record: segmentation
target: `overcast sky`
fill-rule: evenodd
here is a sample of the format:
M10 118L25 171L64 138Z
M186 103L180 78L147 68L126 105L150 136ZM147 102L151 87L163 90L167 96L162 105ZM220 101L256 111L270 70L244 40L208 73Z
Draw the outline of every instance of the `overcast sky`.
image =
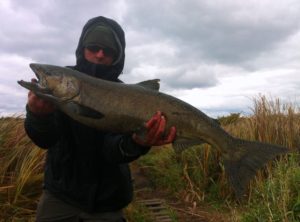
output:
M225 115L235 112L248 114L253 104L253 98L263 95L272 98L278 98L285 102L299 103L300 93L300 0L250 0L246 1L230 0L126 0L0 0L0 115L14 114L24 112L28 92L15 83L20 79L29 80L35 76L28 65L32 62L60 65L75 65L75 51L82 28L88 19L101 15L115 19L124 28L127 43L125 68L121 78L124 82L133 83L154 78L161 79L161 91L179 98L191 104L213 117Z

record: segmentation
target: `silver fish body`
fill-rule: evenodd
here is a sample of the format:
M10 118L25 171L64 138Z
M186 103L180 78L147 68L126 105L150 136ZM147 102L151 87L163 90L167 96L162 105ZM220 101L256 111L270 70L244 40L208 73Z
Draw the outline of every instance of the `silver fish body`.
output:
M280 146L238 139L230 135L223 129L215 121L199 110L187 103L176 98L158 91L159 87L159 80L153 80L146 81L136 84L128 84L112 82L94 78L87 75L71 69L51 65L37 64L30 64L31 67L39 79L39 83L31 83L19 80L19 84L28 89L33 91L39 96L54 103L64 112L72 118L84 124L101 130L122 133L130 133L142 131L144 123L151 118L156 111L162 111L167 119L167 127L175 126L177 130L177 135L175 140L173 146L176 151L183 150L191 146L205 142L220 150L223 156L225 168L229 180L233 187L237 197L241 197L245 190L246 186L249 181L255 174L257 169L261 167L269 160L280 154L286 153L287 149Z

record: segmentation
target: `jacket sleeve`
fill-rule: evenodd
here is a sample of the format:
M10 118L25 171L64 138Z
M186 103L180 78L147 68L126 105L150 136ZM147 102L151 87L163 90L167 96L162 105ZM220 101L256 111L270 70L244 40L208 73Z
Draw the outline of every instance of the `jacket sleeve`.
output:
M55 113L50 114L46 116L40 117L39 117L35 115L30 111L29 110L27 105L26 107L26 117L24 123L24 127L26 132L28 136L32 141L35 144L41 148L46 149L53 145L57 142L58 138L58 132L55 119Z
M141 156L146 154L150 149L152 147L147 147L136 144L131 137L131 135L126 135L107 133L109 134L105 134L103 141L102 148L102 154L105 158L107 162L116 163L120 164L123 163L128 163L133 161L137 159Z

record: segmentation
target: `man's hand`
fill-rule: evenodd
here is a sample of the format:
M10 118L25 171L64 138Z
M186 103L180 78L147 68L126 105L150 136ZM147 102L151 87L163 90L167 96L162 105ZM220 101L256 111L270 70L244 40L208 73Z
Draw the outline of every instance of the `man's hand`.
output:
M28 99L27 103L29 111L30 111L36 115L39 116L44 116L53 112L54 112L55 108L55 105L49 102L42 99L37 96L31 91L29 91L28 95ZM34 79L30 80L33 82L37 82L38 81Z
M170 128L169 134L165 135L166 119L159 110L145 125L146 131L146 135L142 137L138 136L135 132L133 135L133 140L138 144L145 146L158 146L166 144L171 143L173 142L176 136L176 129L174 126Z

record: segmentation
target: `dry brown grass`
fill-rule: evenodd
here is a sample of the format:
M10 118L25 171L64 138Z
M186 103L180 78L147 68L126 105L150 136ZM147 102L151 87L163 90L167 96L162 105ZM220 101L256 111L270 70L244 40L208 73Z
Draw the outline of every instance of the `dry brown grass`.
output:
M41 192L41 187L43 175L42 170L44 162L44 151L35 147L27 136L24 130L22 118L17 117L15 118L0 118L0 162L1 166L0 171L0 212L1 218L5 221L16 221L20 220L29 221L34 219L37 200ZM29 218L25 220L24 218Z
M272 161L263 169L257 175L250 185L246 201L239 205L234 202L232 191L228 185L220 154L209 146L205 145L191 149L179 157L166 148L164 152L153 152L140 161L141 165L149 170L149 178L153 177L153 184L157 187L167 190L175 197L188 200L193 203L210 205L218 209L230 212L233 221L300 221L300 158L297 150L300 146L300 119L299 110L294 104L282 104L279 99L272 100L262 96L254 99L253 112L252 116L242 117L238 114L233 114L227 117L220 118L222 122L222 126L231 134L241 138L266 142L283 145L295 152ZM43 168L45 152L35 147L25 133L23 126L23 119L18 117L0 119L0 221L33 221L37 202L42 189Z

